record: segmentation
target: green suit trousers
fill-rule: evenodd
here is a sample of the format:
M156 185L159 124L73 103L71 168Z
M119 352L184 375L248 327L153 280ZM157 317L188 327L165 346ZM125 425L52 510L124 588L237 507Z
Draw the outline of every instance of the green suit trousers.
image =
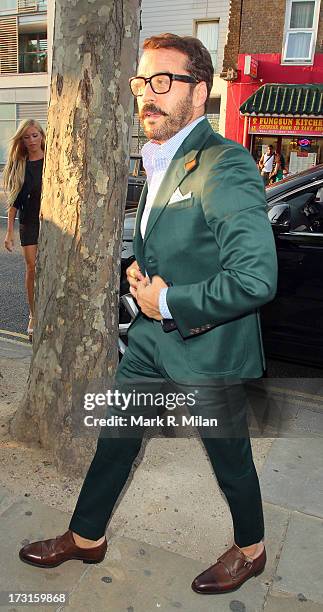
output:
M203 426L199 430L200 435L218 483L226 498L232 515L235 543L241 547L258 542L264 537L264 523L259 483L253 460L245 413L246 396L243 384L223 385L220 380L212 387L213 391L202 401L198 410L200 414L216 415L221 422L222 416L238 413L237 421L231 435L211 435L209 428L206 435ZM101 430L95 454L83 484L70 524L70 529L87 539L98 540L105 532L106 526L118 498L128 478L134 461L140 451L143 435L131 436L122 432L116 436L109 437ZM161 357L153 321L141 316L129 333L129 346L118 368L116 376L116 386L132 388L142 379L158 388L161 381L174 384L181 389L179 382L170 380ZM140 414L140 407L136 405L129 408L135 414ZM112 407L111 414L117 415L119 411L118 407ZM191 519L201 522L202 517L197 516ZM193 386L197 385L200 381L194 381ZM237 426L240 435L236 433Z

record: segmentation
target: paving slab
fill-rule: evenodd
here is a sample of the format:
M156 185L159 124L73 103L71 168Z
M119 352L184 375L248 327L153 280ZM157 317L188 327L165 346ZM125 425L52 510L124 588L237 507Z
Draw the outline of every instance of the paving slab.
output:
M286 530L289 515L288 511L268 504L264 505L266 528L266 542L268 561L264 573L257 579L252 579L236 593L220 597L199 596L190 591L190 583L192 578L217 559L210 554L208 563L187 558L130 538L111 537L105 561L99 565L84 571L84 566L77 562L70 562L52 570L36 569L23 564L18 560L17 551L25 539L34 540L52 536L65 531L67 523L67 515L38 504L35 512L35 504L28 500L15 497L2 487L0 498L11 501L11 507L1 517L0 536L3 541L2 530L11 530L9 516L13 527L17 521L20 526L15 536L16 543L9 540L8 546L3 548L4 560L9 552L12 563L7 569L8 576L15 575L15 584L5 576L1 583L1 590L19 589L27 588L28 592L39 591L69 591L74 588L79 577L81 581L72 596L67 610L88 610L116 612L126 610L147 610L160 609L173 611L176 607L188 611L235 610L239 612L262 610L263 601L276 567L277 559ZM117 579L112 590L107 592L107 585L110 585L111 570ZM83 582L86 578L89 595L84 598ZM151 594L151 583L152 569L154 589ZM62 573L66 579L62 584ZM159 575L164 576L158 583ZM218 547L218 555L223 551ZM129 587L124 585L130 581Z
M14 493L10 491L6 488L4 486L0 486L0 515L6 510L13 504L17 497Z
M271 594L267 599L265 608L265 612L322 612L322 605L306 600L305 596L301 594L297 597L293 597L288 595L284 597L272 596Z
M321 438L321 444L322 446L323 428L323 413L315 410L304 409L300 409L294 421L290 424L289 429L289 433L292 435L308 436L310 439L313 436Z
M261 580L261 576L249 580L236 592L224 595L200 595L193 592L190 585L194 577L205 569L205 565L198 561L151 546L145 543L127 538L116 538L111 541L105 561L94 567L82 578L77 589L71 595L67 612L77 611L98 612L151 612L155 610L165 612L174 612L178 609L187 612L262 612L268 587Z
M208 564L232 544L232 521L226 501L222 495L201 442L197 439L174 439L156 438L148 441L139 469L135 471L133 479L125 492L109 526L108 534L134 538L165 549L203 562ZM262 465L271 445L271 441L259 439L253 442L254 457L258 468Z
M50 570L43 568L35 568L19 561L18 553L21 546L28 542L51 537L66 531L68 520L67 514L46 506L29 498L16 498L10 506L0 515L0 538L1 544L0 567L0 591L45 593L50 592L70 592L89 566L77 561L70 561L56 568ZM45 607L36 605L33 609L46 612L55 608L46 606ZM31 610L31 606L22 606L18 605L17 610ZM13 606L7 610L14 610Z
M277 567L276 578L272 586L273 594L288 593L321 604L321 609L323 602L323 581L322 577L323 559L323 520L296 512L292 514L287 532L279 563Z
M322 439L306 437L307 438L283 439L275 440L268 454L267 459L260 477L261 490L264 500L291 510L295 510L323 518L323 464Z
M249 393L250 404L249 419L250 431L252 435L256 436L277 438L310 437L323 437L323 404L321 395L299 391L285 390L282 386L281 388L269 385L264 386L251 385ZM270 378L266 382L271 383Z
M267 557L267 561L265 569L261 577L262 581L269 584L276 572L276 569L281 550L285 537L290 518L290 512L282 508L266 503L263 504L264 510L265 534L265 541Z
M214 558L219 551L232 544L232 523L228 506L218 486L211 467L200 442L196 439L172 439L156 438L149 441L139 467L136 471L109 525L108 534L134 538L179 554L208 563L210 558Z

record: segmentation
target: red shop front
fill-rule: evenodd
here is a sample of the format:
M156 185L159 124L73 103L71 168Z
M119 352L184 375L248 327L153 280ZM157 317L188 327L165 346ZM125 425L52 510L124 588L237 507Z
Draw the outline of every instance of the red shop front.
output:
M250 151L257 162L270 144L275 150L283 154L286 166L290 173L296 173L323 162L323 85L317 84L271 84L267 83L254 92L240 107L240 112L244 119L244 144L250 141Z

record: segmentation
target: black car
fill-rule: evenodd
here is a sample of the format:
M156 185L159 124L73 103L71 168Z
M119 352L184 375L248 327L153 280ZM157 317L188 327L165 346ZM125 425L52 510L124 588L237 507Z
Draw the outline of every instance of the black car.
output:
M267 355L316 366L323 367L323 187L323 164L284 180L270 187L266 191L269 218L271 222L275 238L279 269L277 294L274 300L261 309L264 344Z
M127 193L126 206L126 210L137 208L140 195L146 179L146 175L145 171L143 167L142 158L140 155L131 155L129 163L129 172Z
M276 298L261 309L261 314L265 352L267 356L323 367L323 164L287 178L265 189L268 206L268 215L273 229L277 251L279 272ZM122 264L119 347L122 354L125 348L127 326L137 310L135 303L129 294L125 271L133 259L132 240L136 210L125 213L125 220L122 253Z

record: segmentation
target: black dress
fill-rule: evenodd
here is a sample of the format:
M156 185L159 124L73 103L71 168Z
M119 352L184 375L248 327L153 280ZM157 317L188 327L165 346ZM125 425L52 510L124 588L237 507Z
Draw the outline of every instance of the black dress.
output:
M21 246L35 245L38 243L39 227L39 218L41 194L42 182L43 159L37 160L27 160L26 164L25 179L22 187L13 205L19 212L19 227Z

